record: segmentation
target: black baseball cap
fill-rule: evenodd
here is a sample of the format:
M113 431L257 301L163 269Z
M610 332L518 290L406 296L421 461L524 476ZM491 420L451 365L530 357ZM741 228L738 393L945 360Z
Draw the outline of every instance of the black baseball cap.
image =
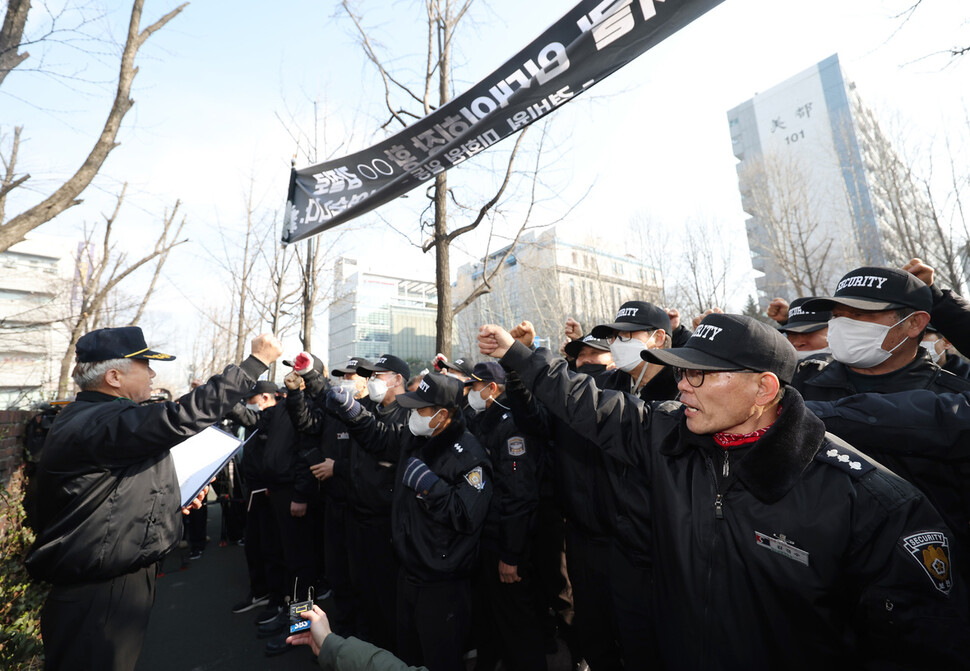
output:
M475 364L469 380L464 382L464 386L470 386L475 382L494 382L503 386L506 382L506 376L505 371L499 363L494 361L487 361Z
M346 362L339 366L332 369L332 374L337 375L353 374L356 373L359 366L371 365L370 361L362 357L350 357Z
M363 377L369 377L376 372L383 372L388 371L398 373L407 381L410 377L410 368L407 363L398 357L390 354L385 354L372 363L366 360L361 360L357 367L356 372Z
M463 396L463 383L456 378L439 373L430 372L425 375L415 391L397 395L395 399L400 406L406 408L418 408L436 406L451 408L458 407L460 400Z
M473 365L471 361L464 357L460 357L449 361L443 361L441 364L442 367L458 373L466 377L472 377Z
M564 346L564 350L566 355L574 359L578 357L583 347L587 346L599 350L606 351L610 351L609 343L604 339L598 338L590 334L588 334L579 339L571 341Z
M911 273L899 269L867 266L853 270L842 277L833 296L814 298L804 304L803 308L815 311L832 309L833 305L839 304L863 310L877 311L907 307L931 313L933 302L932 292L927 285Z
M250 391L249 396L250 397L260 394L271 394L276 395L278 392L278 387L274 382L266 380L258 380Z
M648 302L638 301L629 301L622 304L615 316L613 323L597 325L590 332L594 337L602 339L608 338L617 331L650 331L662 328L668 335L671 331L670 319L665 310Z
M325 366L321 359L319 359L315 354L309 353L312 358L313 362L312 370L322 374L324 371ZM293 360L283 360L282 363L287 366L292 368L294 365Z
M789 384L794 374L798 359L795 349L780 332L768 325L750 317L740 315L715 313L706 316L694 331L683 347L667 349L651 349L642 351L641 356L645 361L684 368L711 371L722 371L739 369L774 373L782 383Z
M804 308L804 303L814 299L811 297L803 297L794 300L790 303L787 323L776 327L780 333L811 333L826 328L832 316L831 311L811 311Z
M105 361L113 359L139 359L163 361L175 360L175 356L158 352L148 348L141 328L136 326L98 329L85 334L78 339L75 349L77 362L83 363Z

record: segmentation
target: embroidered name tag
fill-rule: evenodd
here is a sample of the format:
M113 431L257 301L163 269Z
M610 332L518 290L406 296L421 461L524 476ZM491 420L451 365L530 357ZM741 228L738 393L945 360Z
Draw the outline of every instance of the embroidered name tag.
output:
M755 531L755 538L758 545L807 566L809 565L809 552L796 547L792 542L787 540L783 535L773 536Z

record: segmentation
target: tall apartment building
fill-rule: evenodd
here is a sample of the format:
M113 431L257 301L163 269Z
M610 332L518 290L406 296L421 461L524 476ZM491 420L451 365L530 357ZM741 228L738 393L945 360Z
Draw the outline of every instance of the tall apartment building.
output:
M492 290L480 297L457 315L455 321L455 354L477 358L477 330L482 323L496 323L508 328L524 319L532 321L543 346L559 347L566 317L574 317L587 330L604 320L611 320L620 304L629 300L659 301L663 279L658 271L646 265L634 255L593 236L574 237L561 235L555 227L537 233L524 233L507 257L508 247L498 250L481 261L463 265L458 271L452 295L456 302L463 300L499 262L506 266L490 282Z
M70 313L78 243L50 236L32 235L29 239L15 245L0 254L0 408L27 407L33 402L52 398L56 390L61 360L68 347L68 336L63 321Z
M329 363L334 365L352 356L361 356L372 360L387 352L406 360L430 361L435 355L435 331L437 296L434 282L422 279L403 278L373 271L354 258L342 257L335 262L334 275L334 302L329 311Z
M914 183L892 186L894 170L902 167L871 111L864 106L853 83L846 79L835 54L791 78L751 98L727 113L734 154L740 161L737 167L743 208L750 216L746 223L753 267L764 274L756 280L762 305L776 295L791 299L800 295L829 294L842 274L859 265L896 265L906 253L899 244L899 212L905 208L914 212L926 210Z

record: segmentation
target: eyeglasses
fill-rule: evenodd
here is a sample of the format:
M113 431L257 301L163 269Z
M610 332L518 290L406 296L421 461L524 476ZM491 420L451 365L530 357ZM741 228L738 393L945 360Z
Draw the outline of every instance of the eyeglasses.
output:
M740 372L753 373L758 372L745 369L735 369L711 371L673 367L673 372L678 382L685 377L690 386L694 388L699 388L704 384L706 373Z
M633 338L631 332L626 332L626 335L623 335L619 332L615 332L606 338L606 339L609 344L613 344L615 341L624 342L630 342Z

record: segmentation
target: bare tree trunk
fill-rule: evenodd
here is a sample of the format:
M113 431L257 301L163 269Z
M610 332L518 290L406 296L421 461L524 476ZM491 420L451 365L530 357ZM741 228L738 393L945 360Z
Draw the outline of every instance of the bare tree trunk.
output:
M125 46L122 54L116 95L102 131L93 148L78 171L42 202L19 214L0 226L0 251L4 251L14 244L23 240L27 233L50 220L67 209L82 202L77 198L90 184L98 173L111 151L119 144L115 141L123 119L135 102L129 97L133 80L138 70L134 64L136 54L148 38L181 12L187 3L179 6L143 30L139 31L144 0L134 0Z
M30 0L8 0L5 18L0 33L0 86L9 73L29 57L29 52L19 52L30 7Z
M434 215L435 264L436 272L435 281L437 298L436 339L436 350L450 359L452 355L452 296L450 278L450 247L447 237L447 176L443 173L436 176L434 200Z

